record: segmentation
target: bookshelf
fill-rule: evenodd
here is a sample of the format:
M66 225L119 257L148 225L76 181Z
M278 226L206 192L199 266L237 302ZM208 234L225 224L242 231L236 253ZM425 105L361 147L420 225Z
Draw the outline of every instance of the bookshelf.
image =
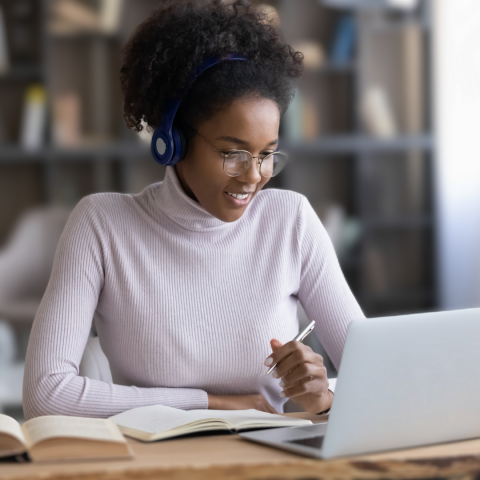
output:
M291 165L276 181L276 186L296 190L306 195L327 226L329 222L325 211L342 209L345 223L356 225L356 237L347 250L337 249L342 268L351 287L367 315L375 316L433 310L438 306L435 264L436 232L433 177L435 165L435 140L431 123L431 44L432 26L429 0L420 0L414 10L404 11L387 7L388 2L375 2L377 7L361 8L367 2L302 0L295 2L281 1L269 2L278 9L287 41L294 46L315 43L321 45L325 53L323 64L307 70L298 92L303 99L304 109L294 106L295 118L284 118L281 130L283 148L289 152L292 159ZM385 132L369 123L365 105L368 92L379 87L386 98L395 121L395 132ZM355 26L355 43L350 55L339 65L334 56L339 26L344 17L352 18ZM319 118L315 119L316 131L298 139L295 122L305 124L312 120L308 107L313 104Z
M281 121L281 147L290 153L291 163L269 186L295 190L304 193L318 212L340 207L344 222L344 236L351 237L339 259L347 279L368 316L435 309L437 304L435 264L435 206L432 201L435 141L430 118L430 40L432 32L428 0L421 0L414 11L405 12L385 8L370 10L334 6L335 1L305 0L268 0L279 12L286 39L294 46L308 44L323 47L324 61L306 69L299 96L309 108L304 131L293 132L296 120L302 122L300 103L292 105L292 116ZM8 24L7 35L11 38L13 6L21 3L27 13L21 24L28 26L31 45L22 55L12 53L9 70L0 75L0 245L20 215L30 207L44 203L62 203L72 206L84 195L100 191L134 192L164 177L164 169L150 160L149 145L123 126L122 103L118 78L119 62L118 51L134 28L157 4L156 0L123 0L124 8L118 27L113 31L82 29L71 32L51 28L53 2L49 0L0 0ZM26 149L19 144L25 91L34 83L42 84L47 92L48 120L44 143L34 149ZM81 106L81 139L76 146L55 145L52 123L55 99L71 91L77 95ZM381 85L398 123L396 134L384 137L372 134L366 126L362 111L362 100L371 85ZM354 53L339 61L332 61L331 53L340 20L348 14L356 27ZM101 0L79 0L93 8Z
M148 184L163 179L164 169L151 162L148 145L123 126L122 103L118 78L119 62L119 50L134 28L157 4L156 0L117 0L125 5L118 26L113 32L94 28L60 31L52 26L54 0L0 0L5 19L10 67L0 74L0 245L5 241L9 232L22 213L39 204L60 203L72 207L82 196L99 191L138 191ZM33 84L41 84L47 92L47 126L42 144L32 149L25 148L20 141L26 90ZM66 92L76 92L81 103L81 139L74 145L56 145L52 131L54 99ZM28 30L28 49L19 56L13 47L14 41L13 18L24 15L20 20L23 28ZM101 0L80 0L84 6L99 9Z

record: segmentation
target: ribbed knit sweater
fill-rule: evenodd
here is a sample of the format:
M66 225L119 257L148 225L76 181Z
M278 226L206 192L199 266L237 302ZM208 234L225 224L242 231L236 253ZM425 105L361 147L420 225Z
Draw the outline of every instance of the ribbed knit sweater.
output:
M101 193L85 197L73 211L58 245L50 281L34 322L27 353L24 386L24 410L26 418L50 414L107 417L135 407L158 404L184 409L203 409L208 407L207 393L221 395L262 394L273 407L282 412L285 399L280 397L279 380L265 374L264 360L271 352L269 341L274 338L287 343L298 333L297 300L301 302L309 318L316 320L315 332L335 365L339 366L349 323L363 315L344 278L328 235L305 197L292 191L269 189L259 192L238 221L226 223L214 217L184 193L173 167L168 166L165 181L150 186L138 194ZM114 384L79 376L79 365L90 331L94 315L101 346L109 361Z

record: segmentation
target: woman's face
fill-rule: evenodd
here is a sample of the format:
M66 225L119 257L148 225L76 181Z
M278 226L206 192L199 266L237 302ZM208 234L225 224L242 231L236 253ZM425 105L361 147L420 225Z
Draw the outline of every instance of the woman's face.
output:
M202 137L196 135L189 144L186 157L176 165L176 171L182 186L187 195L199 202L202 207L212 215L225 222L233 222L240 218L253 198L269 179L260 175L256 158L247 171L236 177L229 177L223 170L223 157L218 150L226 153L232 150L247 150L254 156L264 155L273 152L277 148L280 113L277 105L273 100L265 99L245 98L236 101L200 125L197 130ZM245 199L233 198L232 194L249 194Z

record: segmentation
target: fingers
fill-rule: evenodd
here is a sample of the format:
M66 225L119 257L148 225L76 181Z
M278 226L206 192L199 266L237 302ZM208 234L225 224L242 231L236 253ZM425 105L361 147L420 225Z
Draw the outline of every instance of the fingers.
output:
M313 352L311 348L298 341L292 341L283 345L276 340L272 340L271 344L273 352L265 361L266 366L277 364L271 376L275 378L282 378L279 384L283 391L279 393L281 397L288 398L295 398L300 404L304 403L308 411L317 411L325 402L325 395L328 391L328 385L327 371L323 364L323 359L321 355Z
M284 387L284 390L280 393L280 397L293 398L304 395L308 393L321 397L328 392L328 380L324 379L320 379L313 377L306 377L289 387Z
M275 378L279 378L285 376L290 371L301 365L306 363L321 366L323 366L323 358L319 355L313 352L311 348L300 343L298 348L294 349L290 354L279 362L272 376Z
M311 381L305 381L307 382L299 383L291 388L285 389L280 393L281 398L282 397L287 398L295 398L295 397L304 395L308 393L312 393L310 391L311 385Z
M298 366L283 376L280 382L280 385L284 390L292 387L301 382L308 381L317 380L321 381L326 379L325 386L328 389L327 369L322 365L318 365L307 363L305 363Z
M285 358L298 349L300 345L305 346L299 342L291 341L275 349L275 351L266 359L264 363L267 367L280 362ZM272 341L271 343L273 348Z
M284 345L280 342L280 341L276 339L272 339L270 342L271 347L273 352L277 350Z

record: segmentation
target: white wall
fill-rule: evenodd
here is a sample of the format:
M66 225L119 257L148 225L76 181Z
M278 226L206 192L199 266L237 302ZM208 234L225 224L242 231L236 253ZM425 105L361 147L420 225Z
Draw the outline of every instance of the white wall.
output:
M434 8L434 74L433 81L435 85L434 99L437 142L437 154L436 177L439 235L438 252L440 287L440 307L444 310L480 306L480 0L432 0Z

